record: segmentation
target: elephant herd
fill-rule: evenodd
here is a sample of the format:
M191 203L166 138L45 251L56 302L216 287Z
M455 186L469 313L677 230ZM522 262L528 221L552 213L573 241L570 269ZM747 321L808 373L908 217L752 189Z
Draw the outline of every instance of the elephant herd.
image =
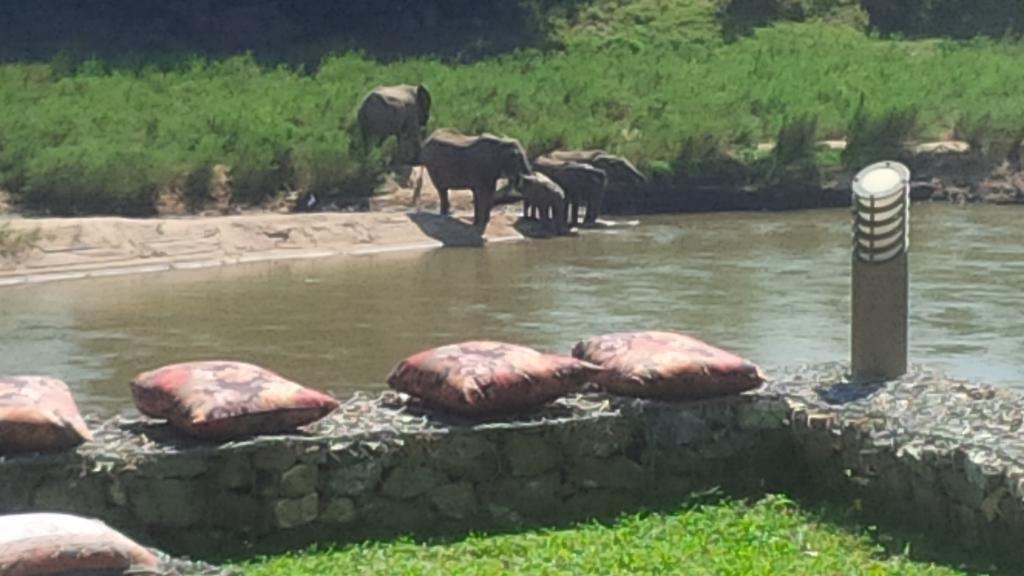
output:
M524 218L537 217L557 234L567 233L570 227L578 225L580 207L586 205L584 224L594 224L599 216L606 188L610 185L635 186L645 181L645 176L626 159L600 150L559 150L540 155L531 161L519 140L487 133L467 135L448 129L438 129L423 141L432 103L429 91L422 85L377 86L362 100L357 115L358 136L363 150L382 144L389 136L395 136L398 144L396 158L406 163L424 166L439 194L441 215L448 215L450 211L448 192L452 189L470 189L473 195L474 226L486 228L495 199L498 180L504 177L523 199Z

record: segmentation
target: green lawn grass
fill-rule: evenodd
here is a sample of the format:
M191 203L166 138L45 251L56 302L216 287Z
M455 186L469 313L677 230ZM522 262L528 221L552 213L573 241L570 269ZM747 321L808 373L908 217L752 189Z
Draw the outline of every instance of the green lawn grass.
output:
M434 95L433 127L453 127L469 133L488 131L517 137L534 153L555 147L602 147L624 154L649 171L677 174L689 170L711 152L750 156L757 143L774 139L787 120L812 119L817 139L848 136L862 96L867 117L897 112L913 120L898 137L926 139L960 134L980 141L1012 137L1024 132L1024 43L1016 41L887 40L867 35L859 29L825 21L779 23L732 42L725 42L712 0L600 0L573 17L554 20L563 49L547 52L528 50L469 64L454 64L423 58L383 64L353 53L329 56L313 71L261 66L245 56L218 61L195 60L174 68L110 69L100 62L0 65L0 185L28 204L65 212L147 212L158 189L219 162L234 167L236 199L254 202L287 188L366 195L371 189L366 174L379 168L378 158L368 163L350 154L347 126L362 95L380 83L427 83ZM708 150L691 159L695 141Z
M314 549L278 557L259 559L242 566L250 576L360 575L504 575L661 574L737 576L766 575L864 575L949 576L965 573L886 554L865 535L857 535L827 524L802 511L784 497L771 496L752 504L725 502L695 506L675 513L626 517L612 525L590 524L566 530L537 531L511 535L473 536L453 543L423 544L408 540L386 543L371 543L336 549Z

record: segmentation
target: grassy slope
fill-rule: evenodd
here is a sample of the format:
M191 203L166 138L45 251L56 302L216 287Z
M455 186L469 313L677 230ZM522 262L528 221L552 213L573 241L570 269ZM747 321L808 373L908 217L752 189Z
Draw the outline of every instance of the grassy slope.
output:
M960 571L913 562L903 557L887 557L867 539L815 521L783 498L770 497L751 506L731 503L700 506L674 514L628 517L611 526L585 525L569 530L529 532L521 534L472 538L452 543L431 545L408 542L366 544L335 550L316 550L253 562L245 567L251 576L282 576L366 574L441 575L671 574L731 576L844 574L859 575L952 576Z
M253 200L282 188L365 188L360 162L348 154L348 135L342 130L362 95L376 83L427 82L435 96L434 126L503 133L519 138L535 152L554 146L601 146L623 153L649 168L668 170L688 139L705 137L717 147L745 150L774 137L786 118L806 114L817 118L818 137L842 137L862 93L869 112L911 108L919 111L919 137L940 137L965 126L1009 130L1024 127L1024 75L1020 68L1024 45L1010 42L892 41L868 37L853 29L826 23L779 24L731 44L723 43L710 0L600 0L557 28L567 48L557 53L524 52L468 65L448 65L424 59L381 65L354 55L330 56L313 76L286 69L265 69L242 57L220 62L197 62L177 70L107 71L97 64L86 64L68 76L46 65L8 65L0 67L0 186L44 205L77 202L82 210L107 210L148 205L155 188L213 162L235 166L237 193Z

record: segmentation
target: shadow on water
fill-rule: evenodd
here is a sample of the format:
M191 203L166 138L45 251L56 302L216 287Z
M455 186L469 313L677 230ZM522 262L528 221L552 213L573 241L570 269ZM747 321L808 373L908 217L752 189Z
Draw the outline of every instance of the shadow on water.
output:
M539 239L550 238L558 236L552 228L537 220L526 219L519 217L514 225L515 230L525 237Z

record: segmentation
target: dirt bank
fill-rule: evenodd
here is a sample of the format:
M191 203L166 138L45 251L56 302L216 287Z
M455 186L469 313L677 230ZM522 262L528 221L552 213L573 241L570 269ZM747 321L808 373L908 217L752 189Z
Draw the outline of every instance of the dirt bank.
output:
M767 185L756 182L757 173L747 170L738 162L736 170L688 180L669 177L652 179L650 184L637 191L611 191L605 196L604 212L608 214L680 213L742 210L790 210L849 206L851 184L855 172L837 167L822 167L819 180L785 185ZM1024 161L1019 154L993 154L991 150L973 150L967 142L948 140L909 145L894 159L905 163L912 172L911 199L916 201L1005 204L1024 205ZM839 152L845 148L845 141L823 141L818 146ZM759 145L761 152L771 151L773 143Z
M373 200L371 212L291 214L256 213L226 216L135 219L112 217L71 218L0 218L0 286L159 271L200 268L287 259L317 258L340 255L363 255L389 251L432 248L443 246L478 246L484 243L522 239L521 231L531 232L518 223L513 207L497 208L483 237L472 225L471 198L467 193L452 193L456 219L438 216L435 193L424 193L417 209L413 209L411 191L399 190Z

